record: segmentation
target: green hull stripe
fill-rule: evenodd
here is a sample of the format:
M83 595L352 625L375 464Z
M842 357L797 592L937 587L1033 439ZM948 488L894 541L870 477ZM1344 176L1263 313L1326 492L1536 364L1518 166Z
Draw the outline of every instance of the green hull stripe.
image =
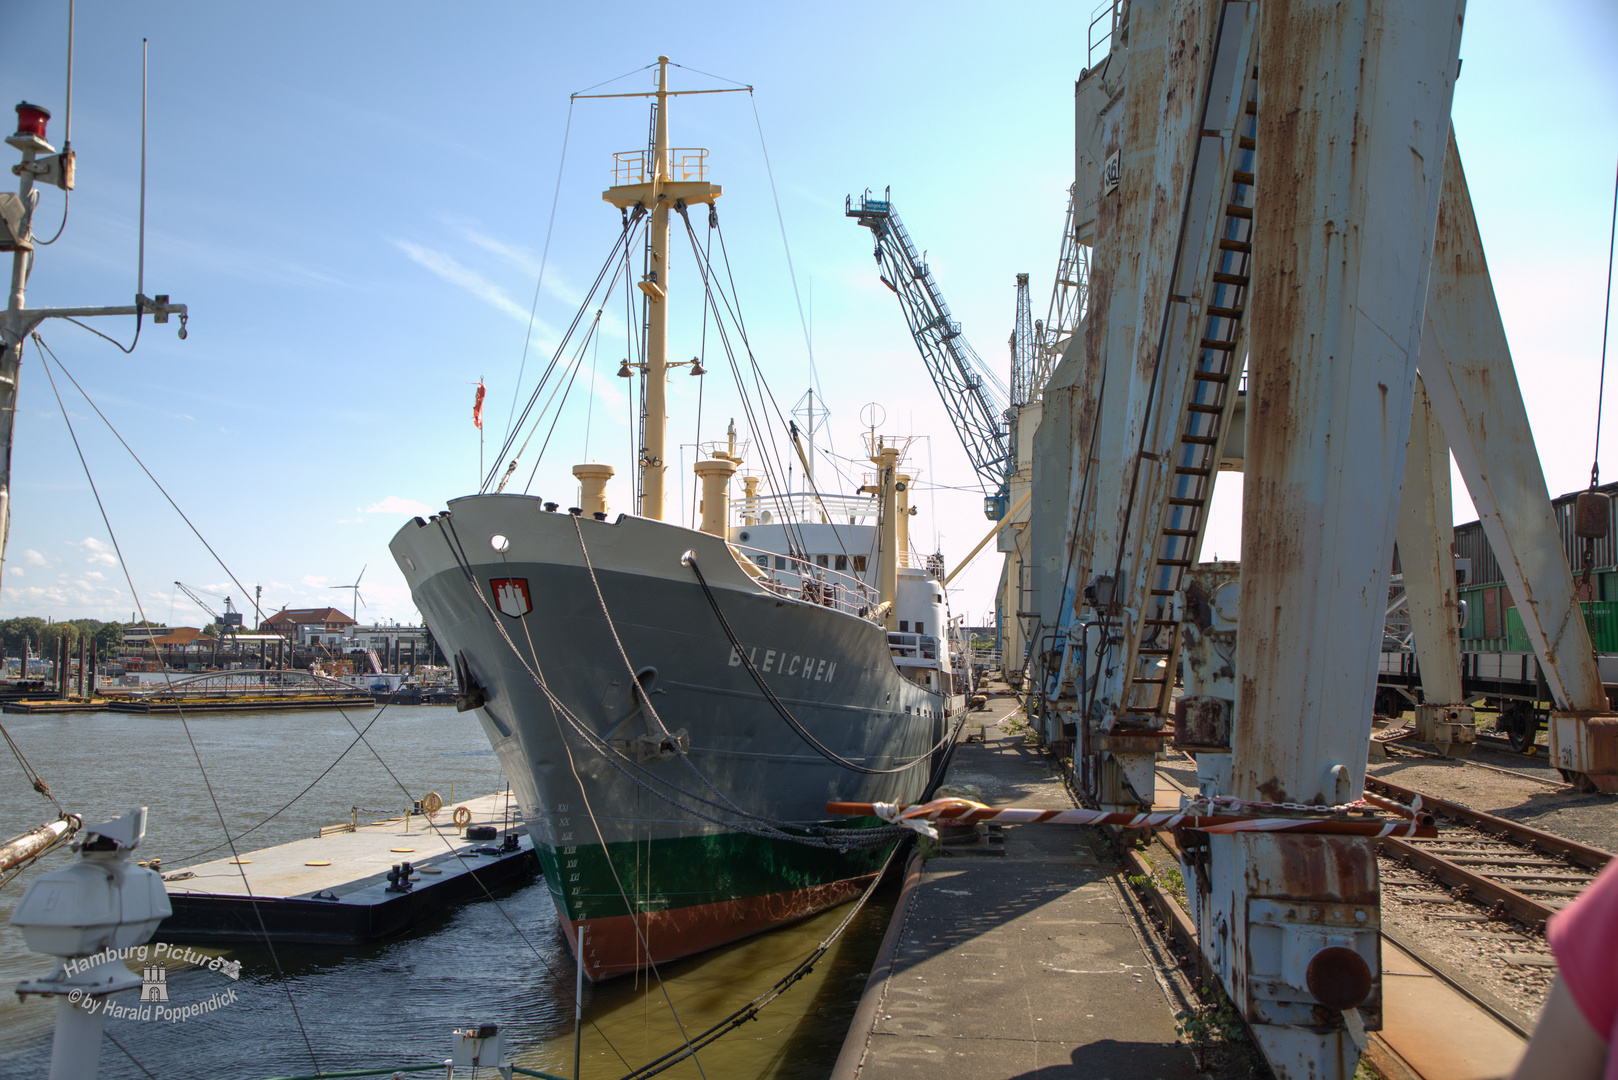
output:
M842 853L792 842L734 833L609 844L604 852L600 845L536 846L548 886L558 906L570 919L601 919L630 914L619 888L629 895L636 913L659 912L793 891L869 875L880 870L893 845ZM868 828L885 824L875 817L836 821L838 827Z

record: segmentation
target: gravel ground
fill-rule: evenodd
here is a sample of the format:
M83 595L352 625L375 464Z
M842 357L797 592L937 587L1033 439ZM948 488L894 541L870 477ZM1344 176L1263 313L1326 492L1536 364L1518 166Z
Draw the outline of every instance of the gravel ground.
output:
M1528 1020L1536 1019L1556 973L1544 935L1536 933L1511 920L1489 920L1486 907L1454 901L1442 902L1415 899L1449 894L1444 885L1392 860L1379 857L1382 886L1382 925L1399 933L1496 996ZM1468 914L1477 916L1470 919L1448 917Z
M1421 757L1391 757L1385 762L1373 762L1368 771L1389 781L1609 851L1618 846L1618 797L1598 794L1575 795L1567 784L1558 783L1556 787L1531 779L1473 767L1463 760L1453 761Z

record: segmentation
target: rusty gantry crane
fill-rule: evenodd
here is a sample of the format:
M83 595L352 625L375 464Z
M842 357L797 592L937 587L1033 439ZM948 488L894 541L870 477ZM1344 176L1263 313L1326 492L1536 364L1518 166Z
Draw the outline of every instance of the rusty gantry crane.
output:
M1035 450L1029 533L1038 617L1033 672L1041 736L1071 752L1084 801L1107 810L1152 806L1155 754L1169 737L1196 756L1202 797L1307 818L1341 818L1362 795L1389 571L1397 538L1423 679L1422 734L1452 747L1468 740L1472 717L1461 691L1446 455L1453 451L1555 699L1550 745L1558 767L1605 791L1618 787L1618 724L1597 673L1507 347L1449 118L1461 32L1462 0L1412 6L1387 0L1138 0L1114 4L1106 53L1077 83L1076 234L1092 243L1087 313L1046 386ZM1381 1013L1380 895L1372 840L1321 834L1184 832L1182 867L1201 949L1279 1077L1347 1078ZM1244 471L1241 563L1198 564L1210 501L1221 467ZM1171 693L1182 669L1185 697Z

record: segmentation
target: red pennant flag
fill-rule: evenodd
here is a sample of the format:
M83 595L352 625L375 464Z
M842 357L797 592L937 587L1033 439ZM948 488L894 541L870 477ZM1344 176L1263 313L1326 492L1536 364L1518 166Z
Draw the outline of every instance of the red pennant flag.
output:
M476 391L473 412L473 418L474 426L481 429L482 425L482 409L486 390L483 382L480 378Z

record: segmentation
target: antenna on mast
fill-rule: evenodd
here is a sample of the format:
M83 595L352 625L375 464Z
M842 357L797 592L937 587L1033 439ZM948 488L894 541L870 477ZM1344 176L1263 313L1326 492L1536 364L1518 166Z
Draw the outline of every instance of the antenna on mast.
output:
M137 288L137 310L145 306L143 283L144 267L144 230L146 198L147 117L148 75L148 41L143 37L142 46L142 88L140 173Z
M63 154L67 154L71 148L71 131L74 41L75 11L75 0L69 0L69 17L67 63L67 76L65 102Z

